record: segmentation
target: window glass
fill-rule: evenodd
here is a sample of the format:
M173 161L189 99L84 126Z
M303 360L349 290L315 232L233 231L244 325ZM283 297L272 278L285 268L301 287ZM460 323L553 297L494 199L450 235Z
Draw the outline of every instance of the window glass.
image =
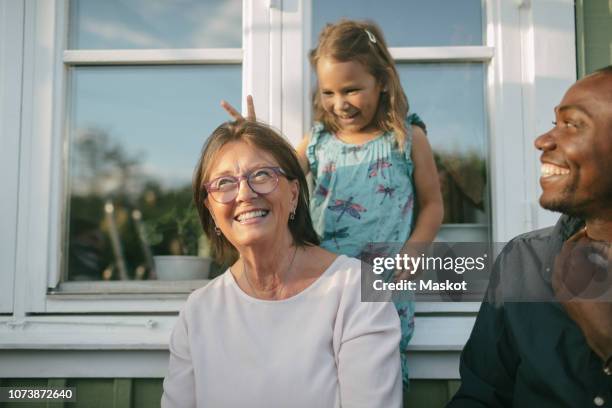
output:
M70 4L70 27L69 48L76 49L156 49L179 48L235 48L242 46L242 0L208 0L204 1L190 0L72 0Z
M335 22L341 18L358 19L368 19L380 24L389 47L432 46L452 46L483 45L483 32L481 0L463 0L459 1L437 0L385 0L383 7L380 2L369 0L337 0L331 1L313 0L312 11L313 30L312 35L312 47L316 45L319 33L326 23Z
M418 114L427 125L429 141L434 151L434 157L438 166L445 207L444 223L488 223L487 209L488 193L486 174L487 162L487 139L485 129L485 107L484 94L485 68L482 63L435 63L411 64L403 63L397 65L402 85L410 104L410 111Z
M67 248L66 276L68 280L153 279L151 255L201 254L208 247L201 237L201 228L191 201L191 177L204 141L217 125L229 118L219 105L221 98L240 108L241 90L241 65L209 65L205 66L96 67L75 67L71 69L71 113L69 119L68 205L66 230Z

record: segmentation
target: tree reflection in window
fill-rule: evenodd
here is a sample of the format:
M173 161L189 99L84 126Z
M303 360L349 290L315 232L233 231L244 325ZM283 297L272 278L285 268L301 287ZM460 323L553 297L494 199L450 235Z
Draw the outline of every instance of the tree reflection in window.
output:
M478 223L486 219L485 207L486 187L486 164L484 159L476 152L450 153L438 150L434 152L434 156L438 171L444 204L444 223Z
M192 204L191 184L186 184L166 189L155 179L144 174L142 154L129 152L103 128L88 128L78 131L72 145L71 183L68 258L68 280L107 280L148 279L155 278L152 255L209 255L207 245L202 235L197 212Z

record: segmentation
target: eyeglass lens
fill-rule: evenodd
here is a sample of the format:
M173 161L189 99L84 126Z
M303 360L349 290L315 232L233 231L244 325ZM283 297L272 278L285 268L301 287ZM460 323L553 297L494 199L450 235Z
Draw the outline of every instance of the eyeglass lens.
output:
M278 176L274 170L269 168L263 168L255 170L246 176L247 183L252 190L258 194L267 194L273 191L276 187L278 183ZM221 203L227 203L232 201L237 197L240 185L241 178L229 176L216 179L213 183L214 190L209 192L214 200Z

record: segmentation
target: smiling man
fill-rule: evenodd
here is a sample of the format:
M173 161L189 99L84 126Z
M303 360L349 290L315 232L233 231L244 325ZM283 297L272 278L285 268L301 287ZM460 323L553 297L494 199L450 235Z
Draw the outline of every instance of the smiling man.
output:
M482 305L470 338L462 353L460 369L462 385L448 407L612 407L612 272L611 268L612 214L612 65L576 82L566 93L554 111L556 120L553 128L536 139L535 146L541 153L541 207L563 213L556 226L521 235L510 242L498 258L487 295Z

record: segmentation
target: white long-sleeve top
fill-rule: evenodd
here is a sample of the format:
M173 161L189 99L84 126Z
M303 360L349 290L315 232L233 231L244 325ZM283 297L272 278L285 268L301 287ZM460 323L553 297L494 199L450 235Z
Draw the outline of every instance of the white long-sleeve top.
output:
M400 329L398 316L392 304L386 302L372 303L361 302L360 262L355 259L340 255L315 282L298 294L285 300L270 301L253 298L239 288L229 270L190 295L174 327L169 344L170 358L168 373L163 384L162 408L203 407L207 408L226 407L304 408L323 407L400 407L402 398L399 349Z

